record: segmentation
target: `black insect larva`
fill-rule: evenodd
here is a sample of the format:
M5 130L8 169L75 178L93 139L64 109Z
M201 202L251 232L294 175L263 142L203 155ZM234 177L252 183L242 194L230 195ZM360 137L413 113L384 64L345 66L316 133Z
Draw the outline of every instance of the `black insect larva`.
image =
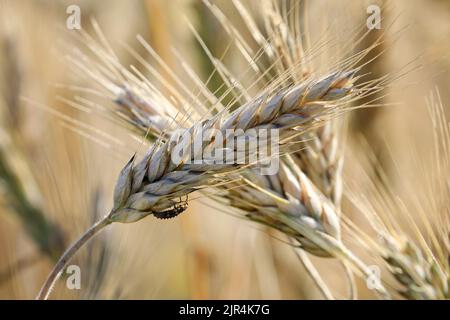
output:
M181 204L175 204L173 208L158 212L153 212L153 214L156 218L161 219L168 219L173 218L177 216L181 213L187 209L188 203L186 198L186 201Z

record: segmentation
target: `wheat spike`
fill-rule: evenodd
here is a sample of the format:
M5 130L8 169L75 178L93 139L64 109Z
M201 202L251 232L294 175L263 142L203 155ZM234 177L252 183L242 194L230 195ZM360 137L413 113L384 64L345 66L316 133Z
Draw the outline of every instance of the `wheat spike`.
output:
M246 182L237 188L230 188L226 196L230 199L230 203L235 207L244 210L247 218L271 226L296 239L301 243L303 249L317 256L330 257L330 251L317 245L313 240L306 235L301 233L291 225L284 223L280 216L293 220L306 226L311 230L323 232L340 241L341 232L339 221L333 205L324 195L320 193L304 173L283 163L278 174L271 176L262 176L255 170L247 171L242 174Z
M234 171L244 165L232 164L225 164L216 166L201 164L175 164L171 162L171 154L175 146L182 140L183 135L171 136L170 141L155 145L137 165L132 159L122 171L116 186L114 207L110 217L111 221L126 222L134 222L152 213L169 208L174 205L174 200L195 190L215 182L213 178L216 174ZM351 83L353 72L345 72L332 74L319 80L311 81L271 95L263 95L238 109L229 115L222 113L208 120L203 121L186 130L189 139L194 142L195 136L212 128L217 129L224 133L229 129L242 130L245 136L252 129L266 128L271 129L279 129L282 136L296 127L302 126L306 128L313 122L330 113L334 108L327 108L326 103L337 100L348 95L351 90ZM213 147L210 143L202 146L202 152ZM235 136L228 137L224 134L225 139L234 139Z
M449 296L448 279L442 272L437 264L431 259L427 259L423 253L412 241L404 239L403 241L395 240L391 237L385 237L385 244L381 250L383 251L383 257L387 263L390 271L397 281L401 284L403 288L399 289L399 293L407 299L416 300L426 300L447 299Z

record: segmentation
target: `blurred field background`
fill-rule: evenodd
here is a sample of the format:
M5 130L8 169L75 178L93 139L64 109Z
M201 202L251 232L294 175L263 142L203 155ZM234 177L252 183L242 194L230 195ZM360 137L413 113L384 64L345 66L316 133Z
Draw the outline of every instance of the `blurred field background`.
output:
M189 18L215 56L221 56L227 46L225 31L200 0L142 0L82 1L0 0L0 215L0 299L30 299L35 296L61 250L100 216L108 212L117 173L133 153L141 148L140 141L102 113L91 113L66 103L74 94L66 85L87 87L91 85L73 71L65 56L74 47L84 50L66 27L66 7L75 4L81 7L82 28L89 33L93 32L90 20L95 19L124 66L133 65L147 75L146 71L124 46L128 46L145 56L145 51L136 39L137 34L142 35L174 71L179 68L170 48L176 48L204 80L213 70L186 23ZM195 193L187 211L175 219L164 221L150 217L132 225L114 225L78 254L73 262L81 267L82 279L81 290L68 290L62 278L52 298L139 299L316 299L321 297L289 246L280 241L277 233L233 216L227 208L217 209L205 198ZM345 164L346 183L364 185L362 178L355 174L352 161L357 161L359 137L363 136L383 166L395 191L401 194L406 192L397 181L398 169L415 184L421 184L409 152L411 144L424 156L429 152L432 133L425 106L425 96L438 87L447 113L450 105L450 4L447 0L378 1L383 8L383 27L378 36L385 37L384 52L368 71L375 76L397 71L412 61L413 69L389 86L382 98L385 107L356 111L350 116L346 152L349 156ZM317 41L326 31L344 44L350 31L364 25L367 17L366 7L375 1L355 0L322 0L307 2L311 37ZM312 258L338 297L345 297L347 290L342 267L331 260ZM213 1L237 24L241 23L230 0ZM230 52L225 61L234 71L244 67ZM357 222L358 218L348 201L344 201L344 212ZM363 283L359 283L362 297L371 297ZM257 1L244 1L250 8L259 6ZM220 86L212 80L210 88ZM332 57L336 52L324 52Z

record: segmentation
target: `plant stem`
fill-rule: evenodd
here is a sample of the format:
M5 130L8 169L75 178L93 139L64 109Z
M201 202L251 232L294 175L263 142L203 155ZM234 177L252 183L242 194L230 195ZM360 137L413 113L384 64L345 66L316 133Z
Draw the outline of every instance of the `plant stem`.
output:
M109 218L109 215L107 215L101 220L100 220L93 225L76 241L68 248L60 258L49 275L35 300L47 300L52 290L54 285L61 275L63 270L67 264L77 251L100 231L112 222Z
M344 268L345 272L347 276L347 280L349 288L349 300L357 300L358 296L358 294L357 290L354 276L352 271L351 268L346 261L341 261L342 264Z
M294 251L297 256L305 269L308 273L314 282L317 287L321 292L325 299L330 300L334 300L334 298L330 290L324 281L308 256L306 252L302 249L300 249L294 248Z

